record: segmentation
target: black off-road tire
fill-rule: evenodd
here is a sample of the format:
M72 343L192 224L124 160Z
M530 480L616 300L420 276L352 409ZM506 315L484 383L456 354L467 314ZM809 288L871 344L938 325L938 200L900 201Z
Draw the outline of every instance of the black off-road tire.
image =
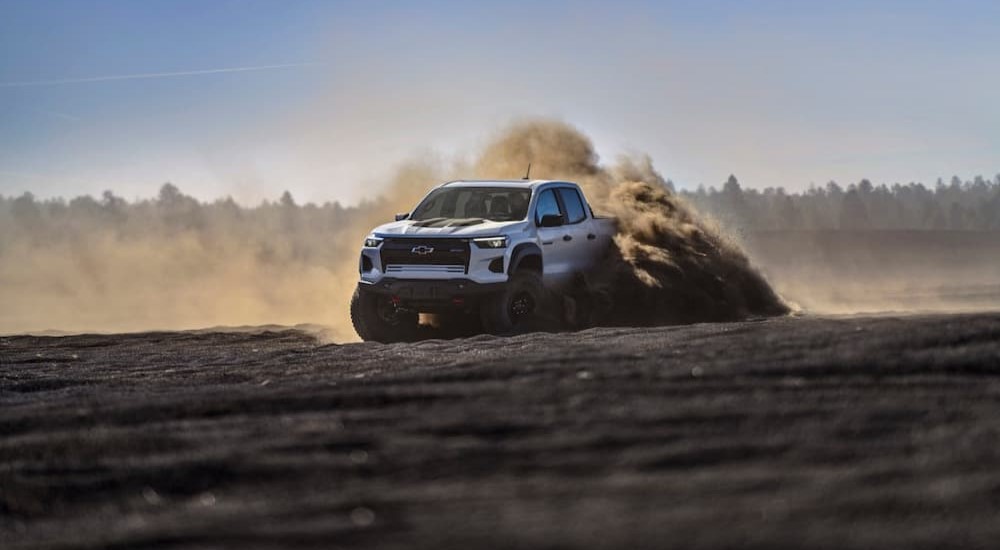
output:
M418 327L418 315L412 312L396 310L388 296L371 292L366 292L356 289L352 297L350 308L350 313L353 326L358 335L365 341L372 341L387 343L411 341L416 338Z
M507 335L539 329L542 309L545 302L545 294L541 276L533 271L522 271L514 274L502 291L485 299L481 307L481 318L484 330L490 334Z

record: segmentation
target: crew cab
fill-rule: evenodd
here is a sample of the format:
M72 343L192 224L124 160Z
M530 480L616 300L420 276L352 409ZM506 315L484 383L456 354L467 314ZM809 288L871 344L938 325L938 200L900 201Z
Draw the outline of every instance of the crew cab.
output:
M477 316L485 331L500 334L516 332L540 313L546 291L557 291L572 280L576 274L592 268L604 256L615 232L614 219L596 217L577 183L563 181L537 180L451 181L432 189L411 212L396 215L396 221L375 227L364 241L359 264L360 278L351 303L351 319L361 339L388 342L408 340L415 334L420 312L461 319Z

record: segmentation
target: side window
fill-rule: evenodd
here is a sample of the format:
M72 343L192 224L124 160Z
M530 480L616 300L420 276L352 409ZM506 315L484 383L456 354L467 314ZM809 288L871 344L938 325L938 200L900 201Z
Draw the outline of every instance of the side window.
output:
M559 215L561 213L553 190L547 189L540 194L537 200L536 206L535 219L536 224L540 224L542 217L549 214Z
M578 193L575 189L567 188L559 188L558 190L566 211L567 219L566 224L574 224L583 221L586 217L584 207Z

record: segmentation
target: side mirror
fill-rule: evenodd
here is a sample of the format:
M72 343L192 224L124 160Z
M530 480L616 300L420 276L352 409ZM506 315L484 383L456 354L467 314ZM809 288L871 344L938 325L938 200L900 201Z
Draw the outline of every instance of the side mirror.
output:
M409 213L398 213L396 214L395 215L395 221L402 221L408 219L410 215Z
M542 227L556 227L564 225L564 216L560 214L546 214L542 216L539 225Z

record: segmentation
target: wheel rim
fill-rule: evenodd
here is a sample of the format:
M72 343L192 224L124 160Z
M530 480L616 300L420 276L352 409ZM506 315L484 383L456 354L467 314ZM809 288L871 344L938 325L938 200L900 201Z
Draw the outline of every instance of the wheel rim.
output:
M512 320L517 321L531 314L535 308L535 301L533 296L527 292L520 292L511 297L508 307L508 311Z

